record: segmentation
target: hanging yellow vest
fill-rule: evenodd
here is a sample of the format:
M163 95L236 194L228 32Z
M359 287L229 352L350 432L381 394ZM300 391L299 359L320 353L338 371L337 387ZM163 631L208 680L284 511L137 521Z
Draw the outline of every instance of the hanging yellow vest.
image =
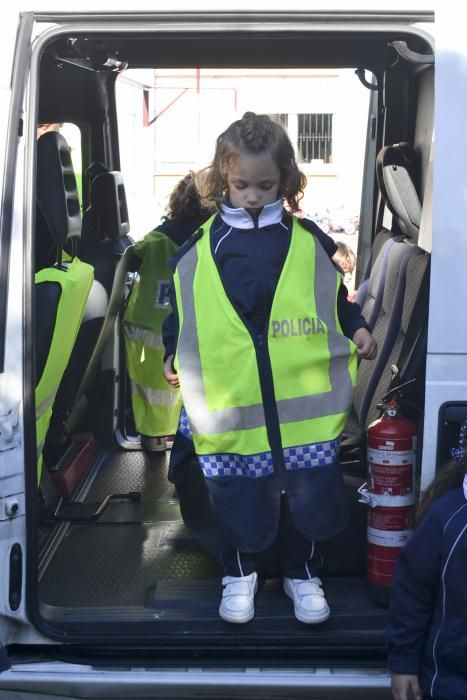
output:
M325 442L339 438L352 402L357 361L354 345L343 335L337 315L337 296L341 277L322 247L294 218L290 246L276 289L265 336L254 340L227 296L211 251L210 230L212 219L205 223L203 235L178 262L174 278L180 326L175 363L179 376L183 398L198 455L255 455L270 452L263 404L262 385L257 357L259 343L265 343L271 369L283 449Z
M54 400L64 372L67 366L75 342L94 277L93 267L75 258L64 269L58 268L45 268L36 273L35 278L36 285L43 283L56 283L60 285L61 289L53 335L44 369L35 390L36 414L36 432L38 463L38 481L40 481L43 460L42 451L52 412Z
M168 436L176 432L181 405L180 391L170 388L163 376L163 363L164 349L162 341L162 325L170 310L168 294L172 275L168 266L168 260L179 248L164 234L156 230L146 235L143 240L135 244L135 252L142 260L139 272L139 280L135 280L124 315L123 322L128 372L131 382L132 391L131 400L136 428L140 434L151 436Z

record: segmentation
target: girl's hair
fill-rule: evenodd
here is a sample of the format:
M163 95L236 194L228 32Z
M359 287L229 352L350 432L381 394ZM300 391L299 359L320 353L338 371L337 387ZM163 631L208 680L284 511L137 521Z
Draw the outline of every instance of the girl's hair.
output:
M194 171L191 171L181 180L177 184L170 195L167 213L165 218L171 221L180 221L193 222L197 225L202 223L214 213L214 207L202 199L201 195L197 186L196 177Z
M462 485L466 470L464 461L452 460L447 463L440 469L432 481L427 487L422 494L416 515L416 520L418 524L425 515L433 501L439 498L448 491L458 488Z
M206 170L206 175L202 194L218 206L228 193L227 175L232 162L243 152L256 154L266 152L270 153L280 172L280 179L279 192L288 204L293 212L299 209L298 202L303 196L303 192L306 185L306 177L298 168L293 147L287 134L281 125L266 115L258 115L252 112L246 112L241 119L234 122L217 138L214 158L211 164Z

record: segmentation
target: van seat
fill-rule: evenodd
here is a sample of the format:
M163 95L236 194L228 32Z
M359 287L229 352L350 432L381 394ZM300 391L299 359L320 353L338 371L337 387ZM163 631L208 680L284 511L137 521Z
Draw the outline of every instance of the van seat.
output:
M45 449L52 460L57 461L60 457L69 437L64 427L77 397L79 387L89 365L99 340L109 308L116 271L126 249L133 244L129 236L129 221L122 173L116 171L97 174L92 181L90 191L90 205L83 215L82 233L78 246L79 255L82 260L91 265L94 271L94 281L84 313L83 319L69 363L58 390Z
M375 361L363 361L359 363L353 406L344 431L343 443L343 456L344 462L346 450L363 444L366 428L378 415L377 405L391 384L391 365L399 366L410 356L414 357L413 348L407 348L408 344L420 339L421 326L425 323L428 304L429 255L417 245L422 209L416 186L417 176L417 154L407 143L384 147L378 155L376 167L377 177L383 203L392 214L392 230L383 227L375 238L369 262L356 298L378 344L378 355ZM424 370L412 362L412 371L420 373ZM423 359L420 352L419 365Z

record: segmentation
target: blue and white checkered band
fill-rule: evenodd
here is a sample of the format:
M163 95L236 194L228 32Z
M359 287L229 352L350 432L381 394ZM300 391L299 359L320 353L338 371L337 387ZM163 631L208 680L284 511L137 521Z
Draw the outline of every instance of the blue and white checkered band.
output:
M286 469L289 470L308 469L318 467L331 465L335 463L337 459L339 448L339 440L335 439L330 441L303 446L286 448L283 450Z
M186 411L184 407L182 407L179 420L178 431L184 436L192 440L192 433L190 423Z
M273 471L273 464L271 452L266 452L253 455L223 454L199 455L199 461L205 477L246 477L256 479L270 475Z

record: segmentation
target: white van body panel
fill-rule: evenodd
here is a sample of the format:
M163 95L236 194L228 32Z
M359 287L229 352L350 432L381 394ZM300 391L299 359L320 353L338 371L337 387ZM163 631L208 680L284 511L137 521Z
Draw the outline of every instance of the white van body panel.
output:
M467 50L463 28L454 22L450 3L440 4L436 11L435 128L436 146L434 157L431 282L430 287L430 309L426 379L426 403L422 481L422 489L433 478L435 471L440 408L447 402L465 402L467 398L467 313L464 306L467 293L465 265L465 222L467 218L467 173L464 156L466 152L465 114L467 109L467 95L463 87L467 78Z
M45 700L79 700L83 698L140 699L205 697L228 698L262 698L266 700L282 699L286 697L328 700L372 700L378 698L390 698L388 673L380 671L363 671L340 668L315 668L291 667L286 669L254 668L180 669L162 668L127 668L122 671L60 662L45 662L41 664L24 664L3 673L0 682L0 700L28 700L39 696ZM341 686L341 690L336 691L336 678ZM53 682L54 693L49 693Z

